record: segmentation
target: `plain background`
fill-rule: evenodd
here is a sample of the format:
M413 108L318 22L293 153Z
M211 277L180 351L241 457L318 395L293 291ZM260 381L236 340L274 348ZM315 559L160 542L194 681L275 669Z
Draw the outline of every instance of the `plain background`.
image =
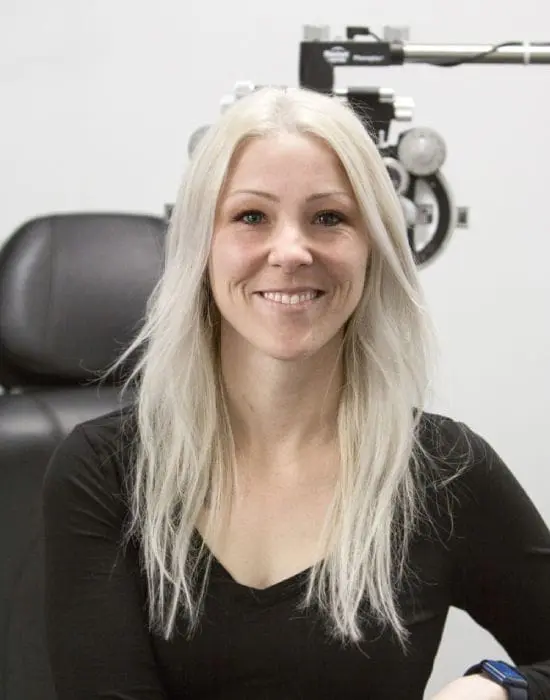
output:
M545 0L465 0L455 3L427 0L337 0L279 0L275 3L240 0L0 0L0 242L26 219L51 212L115 210L161 214L165 203L173 201L185 165L188 139L194 129L216 118L220 100L238 80L296 86L298 79L298 48L303 24L329 24L336 35L347 25L367 25L380 32L384 25L409 26L413 43L495 43L507 40L550 41L550 4ZM416 101L414 125L432 126L444 136L449 153L444 172L459 204L470 208L471 227L456 232L442 256L420 272L440 335L441 361L435 384L434 409L461 419L486 437L512 468L545 517L550 521L550 418L550 334L548 325L550 232L548 217L550 144L548 133L550 102L550 66L470 66L448 69L412 65L377 69L348 69L337 74L338 84L386 86ZM505 655L495 641L464 614L452 610L426 698L480 658Z

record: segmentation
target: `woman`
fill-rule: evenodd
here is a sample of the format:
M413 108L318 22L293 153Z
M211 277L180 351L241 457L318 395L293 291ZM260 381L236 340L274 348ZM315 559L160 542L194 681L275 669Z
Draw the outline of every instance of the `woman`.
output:
M398 201L377 149L352 111L331 98L301 90L264 89L235 104L204 137L193 156L178 197L168 235L165 272L152 297L143 330L116 366L141 349L140 359L126 386L137 392L128 409L79 425L58 449L50 465L44 487L48 644L59 700L215 698L223 699L366 698L422 698L450 605L460 606L492 632L518 664L519 689L503 686L487 664L452 682L436 696L438 700L502 700L508 697L550 698L550 533L518 483L489 445L464 425L425 411L433 340Z

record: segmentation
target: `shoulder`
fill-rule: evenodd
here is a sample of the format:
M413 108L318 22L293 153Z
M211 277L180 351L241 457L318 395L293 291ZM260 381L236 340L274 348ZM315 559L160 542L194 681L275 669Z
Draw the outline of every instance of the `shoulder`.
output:
M102 491L109 495L122 493L129 475L132 458L132 450L137 434L135 417L132 407L122 407L116 410L76 425L57 447L47 467L44 479L44 489L47 494L51 492L66 493L78 491L86 491L90 494Z
M452 478L459 475L464 479L479 479L495 470L502 470L503 463L496 451L485 438L475 431L467 424L444 415L427 412L423 412L419 420L417 437L419 447L425 455L432 469L430 473L433 477L438 474L445 478Z
M465 423L438 414L424 413L419 421L418 442L425 455L421 454L422 473L427 490L427 500L439 513L443 502L446 513L457 518L455 524L462 522L484 526L489 522L502 529L504 522L512 522L510 516L519 511L534 510L531 501L513 472L493 446L482 436Z
M443 502L445 511L451 511L456 515L460 514L472 516L476 512L480 512L491 499L496 486L500 484L513 492L518 485L509 469L489 442L466 423L441 414L425 412L419 419L417 437L419 463L421 467L419 476L426 489L427 502L439 511Z
M84 422L77 424L67 439L67 443L77 440L88 445L92 449L97 452L125 451L133 444L137 436L137 425L135 409L133 405L117 408L117 409Z

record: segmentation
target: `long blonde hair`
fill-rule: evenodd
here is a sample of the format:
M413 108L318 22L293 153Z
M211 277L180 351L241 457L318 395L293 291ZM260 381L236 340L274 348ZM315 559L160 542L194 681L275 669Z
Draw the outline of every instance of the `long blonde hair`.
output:
M407 569L408 544L422 510L423 494L418 476L422 453L417 427L427 398L433 361L434 336L419 285L400 204L376 146L353 110L330 97L302 89L264 88L237 102L206 132L190 160L173 211L167 234L164 272L149 300L144 324L131 346L121 355L108 374L139 350L139 357L123 388L134 387L137 428L131 484L131 516L127 535L139 538L148 585L150 626L170 639L179 614L184 614L189 636L196 630L209 573L208 554L194 546L195 524L208 498L211 525L225 513L234 491L235 451L220 373L214 303L207 284L207 268L217 202L235 151L247 139L285 132L315 135L336 152L348 176L369 233L371 251L364 294L346 329L343 346L344 386L337 419L342 473L323 531L327 556L312 569L303 606L317 604L333 636L343 641L359 642L365 601L371 618L394 631L405 649L408 635L397 604L397 593Z

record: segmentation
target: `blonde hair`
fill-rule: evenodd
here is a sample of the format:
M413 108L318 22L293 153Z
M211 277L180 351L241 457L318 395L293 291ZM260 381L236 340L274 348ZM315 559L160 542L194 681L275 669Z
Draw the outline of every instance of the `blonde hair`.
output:
M194 547L194 528L208 498L211 527L226 512L235 485L235 451L219 368L216 309L205 281L217 202L235 152L247 139L285 132L313 135L327 144L339 158L349 178L368 231L371 250L364 293L347 326L342 349L345 381L337 420L342 472L323 533L327 556L311 570L303 606L318 605L332 635L343 641L359 642L363 615L393 630L405 649L408 636L396 599L406 573L408 545L424 506L419 469L423 455L417 430L429 387L434 334L424 304L400 204L374 142L352 109L330 97L302 89L264 88L237 102L205 133L190 159L167 232L165 269L150 299L142 329L108 373L140 349L139 357L123 388L134 387L137 428L131 487L131 516L127 536L138 536L148 583L150 625L169 639L182 610L190 637L197 627L209 573L209 554Z

